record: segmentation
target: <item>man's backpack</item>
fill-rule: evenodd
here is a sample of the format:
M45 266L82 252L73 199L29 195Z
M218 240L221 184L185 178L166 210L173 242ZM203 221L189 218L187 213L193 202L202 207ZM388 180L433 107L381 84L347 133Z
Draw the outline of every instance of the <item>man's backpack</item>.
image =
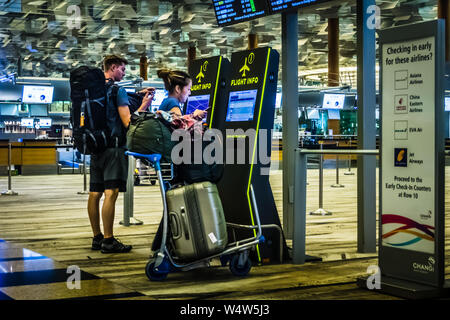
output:
M106 112L108 101L108 88L103 71L98 68L93 68L86 66L81 66L71 71L70 76L70 95L72 104L71 115L70 119L73 131L74 146L80 153L88 155L101 153L107 148L110 142L110 130L108 129Z

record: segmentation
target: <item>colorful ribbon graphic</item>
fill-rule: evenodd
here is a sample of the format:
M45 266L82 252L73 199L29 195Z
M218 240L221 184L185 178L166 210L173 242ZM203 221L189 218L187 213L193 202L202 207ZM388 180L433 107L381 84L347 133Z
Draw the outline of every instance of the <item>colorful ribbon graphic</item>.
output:
M400 243L386 243L392 246L401 247L410 245L418 242L424 240L434 241L435 235L433 231L430 231L436 229L432 226L420 224L408 218L399 215L384 214L382 217L382 225L390 224L391 223L402 224L404 225L385 234L381 238L386 239L398 233L407 233L416 236L416 237L408 241ZM422 233L410 229L415 229L420 231L424 233Z

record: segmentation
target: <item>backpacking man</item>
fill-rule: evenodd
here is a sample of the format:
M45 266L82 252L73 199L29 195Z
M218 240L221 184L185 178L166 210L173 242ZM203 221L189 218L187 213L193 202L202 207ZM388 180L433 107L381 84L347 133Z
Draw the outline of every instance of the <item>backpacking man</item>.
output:
M90 190L87 208L91 226L94 236L92 243L92 250L99 250L103 253L125 253L131 250L133 246L124 244L114 237L113 230L115 211L115 205L119 192L125 192L128 173L128 159L125 154L126 132L130 122L130 116L129 103L126 91L122 88L115 88L118 94L112 95L106 108L106 118L107 126L112 135L107 149L101 153L91 155L90 172ZM103 69L107 83L112 85L108 87L108 93L112 90L114 82L122 80L125 75L125 71L128 61L123 57L116 55L109 55L104 58ZM140 92L144 95L141 106L136 111L146 111L151 104L154 93L154 88L147 88ZM101 211L101 216L103 224L104 234L100 231L100 199L105 195Z

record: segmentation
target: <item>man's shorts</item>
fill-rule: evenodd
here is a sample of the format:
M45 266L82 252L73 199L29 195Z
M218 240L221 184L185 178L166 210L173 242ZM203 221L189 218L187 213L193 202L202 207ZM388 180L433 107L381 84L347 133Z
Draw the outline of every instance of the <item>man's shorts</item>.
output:
M119 192L125 192L128 174L128 158L125 154L126 149L122 148L108 148L103 153L96 155L91 155L90 166L90 192L103 192L106 190L115 189L119 188Z

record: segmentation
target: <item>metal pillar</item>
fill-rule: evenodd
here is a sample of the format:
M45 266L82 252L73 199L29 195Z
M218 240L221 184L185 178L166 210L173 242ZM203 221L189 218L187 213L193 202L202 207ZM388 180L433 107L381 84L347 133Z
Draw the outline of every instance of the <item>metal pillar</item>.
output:
M283 147L282 155L283 179L283 227L286 238L291 239L293 234L294 192L294 160L295 155L294 151L298 146L298 108L299 104L298 91L298 12L290 12L282 13L282 99Z
M375 69L376 56L375 43L375 28L371 27L367 22L370 16L368 12L369 6L375 5L375 0L357 0L357 72L358 114L358 149L364 149L368 150L376 148L375 106L376 102ZM358 206L358 252L363 253L376 252L376 158L365 155L358 157L357 180Z
M328 21L328 82L328 87L335 87L340 85L339 59L339 18L329 18Z

